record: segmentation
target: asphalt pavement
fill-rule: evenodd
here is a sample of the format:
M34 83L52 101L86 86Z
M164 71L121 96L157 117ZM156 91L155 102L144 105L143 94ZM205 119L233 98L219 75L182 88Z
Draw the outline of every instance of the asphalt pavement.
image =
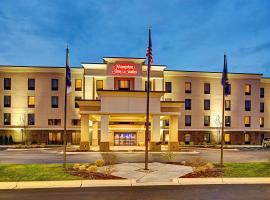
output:
M172 186L152 186L130 187L113 187L91 188L71 188L49 189L40 189L6 190L1 190L0 195L0 200L12 200L16 199L25 200L48 200L46 199L55 200L92 200L139 200L166 200L164 199L177 200L181 199L190 200L256 200L270 200L270 184L266 185L206 185Z

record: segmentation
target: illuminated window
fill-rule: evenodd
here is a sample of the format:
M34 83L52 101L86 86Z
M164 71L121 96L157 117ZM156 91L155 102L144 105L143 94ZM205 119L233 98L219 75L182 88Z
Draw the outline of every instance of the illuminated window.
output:
M28 90L35 90L35 79L28 79Z
M250 84L246 84L245 87L245 95L251 95L251 85Z
M210 110L210 99L205 99L204 102L204 110Z
M231 140L230 134L229 133L225 133L224 138L224 140L226 144L230 144Z
M81 91L82 89L82 80L80 79L76 79L75 82L75 91Z
M185 93L191 93L191 82L185 82Z
M230 127L231 125L231 116L225 116L225 125L226 127Z
M51 99L51 107L54 108L58 108L58 99L59 101L58 96L52 96Z
M11 96L4 96L4 107L11 107Z
M260 112L263 113L264 113L264 103L262 102L260 102Z
M171 93L172 91L172 82L165 82L165 90L166 92Z
M28 108L34 108L35 106L35 96L28 96Z
M250 127L251 123L251 117L250 116L246 116L245 115L244 120L245 127Z
M244 140L245 144L250 144L250 134L246 133L244 135Z
M51 90L56 91L58 90L58 79L52 79L51 82Z
M260 127L264 127L264 117L260 117Z
M230 111L231 109L231 100L225 100L225 109L226 111Z
M191 110L191 99L185 99L185 110Z
M260 88L260 98L264 98L264 88Z
M204 126L210 126L210 116L204 116Z
M185 115L185 126L191 126L191 115Z
M11 78L4 78L4 90L11 90Z
M210 83L204 83L204 94L210 94Z
M11 114L9 113L4 113L4 125L11 125Z
M28 113L28 125L35 125L35 114L33 113Z
M251 101L249 100L245 100L245 111L251 111Z
M79 108L79 105L77 101L83 99L81 97L77 96L75 98L75 108Z
M147 91L147 85L148 81L145 81L145 91ZM149 86L151 92L152 88L151 90L152 86L152 82L150 81L149 83L150 85Z
M52 126L57 125L55 126L60 126L61 124L61 119L48 119L48 125Z
M103 90L103 80L96 80L96 90Z
M118 86L119 90L128 90L126 91L130 90L130 80L119 80L118 82Z

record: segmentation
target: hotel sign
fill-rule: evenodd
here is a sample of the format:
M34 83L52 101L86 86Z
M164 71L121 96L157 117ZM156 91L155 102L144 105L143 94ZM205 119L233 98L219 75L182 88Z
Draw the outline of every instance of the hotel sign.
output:
M137 75L138 73L138 71L135 65L133 64L127 64L119 63L112 66L112 74L115 75Z

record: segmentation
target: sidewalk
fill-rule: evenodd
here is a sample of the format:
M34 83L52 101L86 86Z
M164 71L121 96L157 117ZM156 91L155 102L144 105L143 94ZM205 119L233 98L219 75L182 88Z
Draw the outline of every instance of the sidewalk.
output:
M270 177L263 178L255 177L253 178L176 178L169 182L151 182L141 183L135 182L137 181L133 179L119 180L84 180L62 181L46 181L24 182L0 182L0 189L28 189L33 188L31 189L44 188L74 188L97 187L126 187L147 186L170 185L205 185L214 184L218 185L227 184L270 184Z

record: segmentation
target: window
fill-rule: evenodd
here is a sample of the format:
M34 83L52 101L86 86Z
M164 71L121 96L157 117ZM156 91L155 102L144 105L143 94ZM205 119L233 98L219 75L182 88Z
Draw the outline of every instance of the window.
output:
M204 110L210 110L210 99L205 99L204 102Z
M251 111L251 101L249 100L245 100L245 111Z
M61 124L61 119L48 119L48 125L52 126L55 125L60 126Z
M210 116L204 116L204 126L210 126Z
M52 96L51 99L51 107L54 108L58 108L58 96Z
M191 126L191 115L185 115L185 126Z
M191 99L185 99L185 110L191 110Z
M251 85L250 84L246 84L245 87L245 95L251 95Z
M210 83L204 83L204 94L210 94Z
M28 96L28 108L34 108L35 106L35 96Z
M28 79L28 90L35 90L35 79Z
M28 113L28 125L35 125L35 114L33 113Z
M4 90L11 90L11 78L4 78Z
M4 107L11 107L11 96L4 96Z
M82 89L82 80L80 79L76 79L75 82L75 91L81 91Z
M4 113L4 125L11 125L11 114L9 113Z
M58 79L52 79L51 82L51 90L56 91L58 90Z
M231 84L228 84L227 93L229 96L231 93Z
M185 144L189 144L189 143L191 140L191 134L185 134L184 136Z
M79 108L79 105L77 101L83 99L81 97L77 96L75 98L75 108Z
M226 127L230 127L231 125L231 116L225 116L225 125Z
M185 82L185 93L191 93L191 82Z
M209 133L205 133L203 138L204 142L205 142L209 143L210 141L210 134Z
M260 117L260 127L264 127L264 117Z
M128 91L130 90L130 80L119 80L118 83L118 88L119 90Z
M147 91L147 81L145 81L145 91ZM151 92L152 85L150 80L149 84L150 83L149 87Z
M96 90L103 90L103 80L96 80Z
M264 113L264 103L262 102L260 102L260 112L263 113Z
M231 100L225 100L225 109L226 111L230 111L231 109Z
M260 88L260 98L264 98L264 88Z
M245 144L250 144L250 134L246 133L244 135L244 140Z
M81 124L81 123L80 119L72 119L72 125L75 126L80 126Z
M246 116L245 115L244 120L245 127L250 127L251 123L251 117L250 116Z
M171 93L172 91L172 82L165 82L165 90L166 92Z

